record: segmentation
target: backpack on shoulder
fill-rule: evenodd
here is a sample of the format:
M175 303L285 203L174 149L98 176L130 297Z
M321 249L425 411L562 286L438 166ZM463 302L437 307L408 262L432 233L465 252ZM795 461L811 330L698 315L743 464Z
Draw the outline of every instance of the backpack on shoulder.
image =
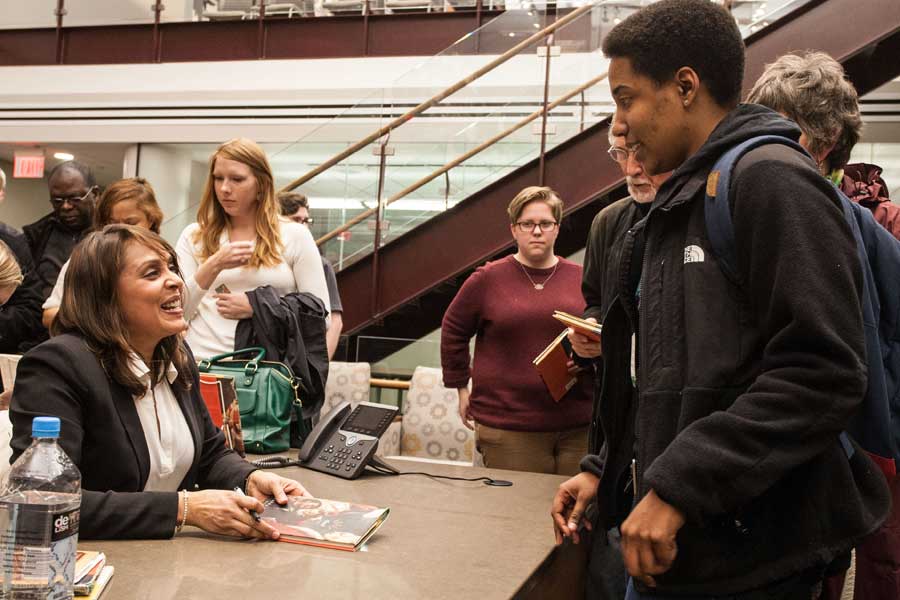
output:
M869 210L851 201L836 186L832 190L854 235L863 273L862 305L868 372L868 384L862 405L840 437L841 443L849 458L855 451L848 434L865 450L884 472L889 481L896 475L900 457L900 322L900 242L889 232L877 223ZM712 249L725 276L741 287L742 280L737 265L734 231L729 198L733 170L740 158L753 149L765 144L783 144L809 156L806 150L793 140L778 135L763 135L745 141L729 150L719 158L711 170L707 183L705 202L706 227Z

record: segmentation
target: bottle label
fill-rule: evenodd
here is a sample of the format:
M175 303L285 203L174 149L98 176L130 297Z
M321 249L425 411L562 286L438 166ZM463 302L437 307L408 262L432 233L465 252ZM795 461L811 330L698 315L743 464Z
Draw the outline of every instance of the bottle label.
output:
M78 533L80 521L80 508L70 510L53 515L53 528L51 536L51 542L56 542Z
M0 583L3 592L41 590L45 597L52 600L71 598L80 516L80 509L68 507L52 510L46 505L41 505L0 502L0 547L2 547Z

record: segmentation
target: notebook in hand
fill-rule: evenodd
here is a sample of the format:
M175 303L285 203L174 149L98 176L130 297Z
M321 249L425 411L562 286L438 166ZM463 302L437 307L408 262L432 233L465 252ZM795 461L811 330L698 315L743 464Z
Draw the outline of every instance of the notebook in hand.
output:
M561 311L554 311L553 317L561 322L565 325L595 341L600 341L600 336L602 328L601 325Z
M278 505L272 498L265 502L265 511L260 517L280 532L279 541L324 547L348 551L356 551L371 537L388 516L390 509L302 496L291 496L285 506Z
M558 403L577 381L577 377L569 373L568 362L570 360L571 348L567 338L568 329L559 334L532 362L535 366L554 400Z

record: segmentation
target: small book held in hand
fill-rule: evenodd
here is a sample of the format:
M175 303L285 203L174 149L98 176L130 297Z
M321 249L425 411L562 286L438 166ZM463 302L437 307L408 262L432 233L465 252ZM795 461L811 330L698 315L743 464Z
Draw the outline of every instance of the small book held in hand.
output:
M595 341L600 341L600 336L602 328L601 325L561 311L554 311L553 317L568 327L578 332Z
M370 538L386 519L391 509L303 496L290 496L286 505L279 505L272 499L266 501L264 514L260 515L262 520L273 526L280 534L279 541L316 546L348 551L356 551Z
M577 381L577 376L571 374L568 368L571 352L571 347L567 338L568 329L560 334L532 361L554 400L558 403Z

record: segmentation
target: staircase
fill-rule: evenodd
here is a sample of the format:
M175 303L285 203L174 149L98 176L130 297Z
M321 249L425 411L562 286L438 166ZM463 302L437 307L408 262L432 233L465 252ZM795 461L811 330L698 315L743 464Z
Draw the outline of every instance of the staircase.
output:
M350 336L350 348L356 335L417 339L439 327L444 311L467 276L479 265L509 253L514 245L504 216L507 203L523 187L539 183L541 163L537 158L469 196L464 201L383 246L377 256L371 254L337 273L344 309L344 333ZM826 0L800 3L781 18L747 37L747 63L744 87L748 91L766 65L785 52L800 49L824 50L842 62L861 95L896 77L900 71L900 10L895 0ZM606 157L608 120L589 127L545 154L543 181L558 192L567 206L557 244L557 254L568 255L583 247L593 216L610 202L624 195L624 180L616 165ZM836 15L852 16L852 24ZM378 356L365 357L374 362Z

